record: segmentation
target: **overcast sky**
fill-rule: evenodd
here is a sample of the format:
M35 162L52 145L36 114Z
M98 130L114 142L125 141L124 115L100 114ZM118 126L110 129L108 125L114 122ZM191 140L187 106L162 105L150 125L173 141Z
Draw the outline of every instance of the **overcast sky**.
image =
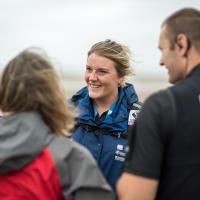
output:
M158 37L160 29L160 25L167 16L176 10L188 6L200 9L200 0L107 0L16 0L0 0L0 25L1 29L0 38L0 66L1 68L15 55L25 48L32 46L36 46L45 50L49 56L54 58L59 64L58 70L74 75L80 75L84 72L87 52L92 44L105 39L109 38L128 45L133 53L133 60L135 60L135 70L137 75L155 75L163 76L167 73L163 68L159 67L159 59L160 53L158 49Z

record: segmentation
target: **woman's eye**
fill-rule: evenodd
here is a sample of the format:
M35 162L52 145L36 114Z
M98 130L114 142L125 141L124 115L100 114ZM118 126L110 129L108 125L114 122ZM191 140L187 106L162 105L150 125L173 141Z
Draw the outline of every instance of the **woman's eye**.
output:
M107 71L99 71L98 73L101 75L103 75L107 73Z

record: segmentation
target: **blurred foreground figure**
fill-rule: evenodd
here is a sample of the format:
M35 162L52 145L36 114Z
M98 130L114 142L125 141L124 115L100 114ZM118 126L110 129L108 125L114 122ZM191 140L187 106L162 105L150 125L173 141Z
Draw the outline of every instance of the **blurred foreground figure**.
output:
M199 187L200 173L200 73L200 11L195 9L188 8L177 11L167 18L162 24L159 42L159 48L161 51L161 56L160 65L165 65L169 74L169 82L176 85L152 95L145 103L136 123L135 127L130 134L132 137L129 142L130 148L125 171L118 183L118 192L120 200L150 200L154 199L161 200L177 200L200 199L200 191Z
M74 121L74 114L68 110L65 97L59 85L59 81L51 63L46 58L31 50L25 50L8 63L3 73L0 84L0 106L3 116L0 120L0 200L59 200L64 199L93 200L112 199L111 189L105 181L96 164L95 161L87 150L71 141L63 136L69 128L72 128Z
M133 125L140 108L138 101L138 97L132 84L125 83L125 78L132 73L132 70L130 62L130 53L128 47L114 41L106 40L97 43L92 46L88 53L85 75L85 81L87 86L78 91L72 98L72 101L76 107L79 113L77 120L77 124L73 135L73 139L88 148L97 162L108 182L115 191L115 185L124 168L125 158L125 148L127 144L127 137L128 127Z

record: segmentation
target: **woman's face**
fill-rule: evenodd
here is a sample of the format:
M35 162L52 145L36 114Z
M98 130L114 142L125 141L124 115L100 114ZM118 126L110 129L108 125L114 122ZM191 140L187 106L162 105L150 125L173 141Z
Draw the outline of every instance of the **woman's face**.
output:
M119 84L123 79L123 77L119 77L116 70L115 65L115 63L111 60L107 58L94 53L93 53L88 57L87 62L85 76L85 80L87 84L90 98L92 98L95 102L99 101L103 102L108 101L116 101L118 96L118 88Z

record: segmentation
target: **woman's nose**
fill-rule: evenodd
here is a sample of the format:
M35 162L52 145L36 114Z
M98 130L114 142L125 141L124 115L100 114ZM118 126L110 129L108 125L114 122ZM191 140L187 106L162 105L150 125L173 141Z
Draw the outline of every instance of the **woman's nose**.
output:
M97 75L95 71L92 71L89 76L89 80L96 80L97 79Z

